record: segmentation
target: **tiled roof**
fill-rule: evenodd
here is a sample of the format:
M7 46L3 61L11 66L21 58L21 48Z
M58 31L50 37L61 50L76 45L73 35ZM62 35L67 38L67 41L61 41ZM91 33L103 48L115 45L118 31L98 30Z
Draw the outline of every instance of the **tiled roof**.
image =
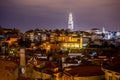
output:
M80 66L82 65L75 67L68 71L66 72L69 74L73 76L83 77L88 76L95 76L104 75L104 72L102 71L100 66Z
M47 68L57 68L59 66L54 63L50 61L48 61L46 62L44 67Z
M51 69L57 68L59 66L50 61L48 61L44 63L46 64L41 68L34 67L35 70L40 71L44 71L44 72L49 74L53 74L55 72Z
M0 61L0 69L3 68L8 68L11 69L9 68L13 69L17 67L17 64L11 61L1 60Z
M11 61L0 60L0 80L15 80L14 70L17 66L18 65Z
M102 67L109 70L115 71L120 73L120 57L118 57L116 58L110 59L107 61L103 63Z
M46 68L47 69L43 68L40 68L34 67L34 70L41 72L48 74L53 75L54 72Z

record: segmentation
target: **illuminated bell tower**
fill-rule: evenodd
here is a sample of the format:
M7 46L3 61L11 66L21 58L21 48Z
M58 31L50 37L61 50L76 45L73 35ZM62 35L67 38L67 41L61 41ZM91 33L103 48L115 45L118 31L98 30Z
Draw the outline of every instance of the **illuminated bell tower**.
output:
M68 30L69 28L72 32L74 28L73 24L73 20L72 13L69 13L68 24Z

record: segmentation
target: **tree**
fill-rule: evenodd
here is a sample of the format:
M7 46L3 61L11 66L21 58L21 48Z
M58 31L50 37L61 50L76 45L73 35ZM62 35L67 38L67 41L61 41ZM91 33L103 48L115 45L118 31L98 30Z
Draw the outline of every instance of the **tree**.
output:
M22 47L27 47L28 49L31 45L31 41L29 39L23 40L23 38L21 38L20 40L19 38L18 45Z

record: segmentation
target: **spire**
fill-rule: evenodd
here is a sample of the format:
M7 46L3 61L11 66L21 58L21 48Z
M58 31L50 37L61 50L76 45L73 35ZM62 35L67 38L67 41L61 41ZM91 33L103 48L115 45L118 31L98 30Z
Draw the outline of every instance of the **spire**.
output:
M102 29L102 33L105 33L106 32L104 26Z
M73 19L71 11L69 14L68 23L68 30L69 28L72 32L74 28L73 23Z

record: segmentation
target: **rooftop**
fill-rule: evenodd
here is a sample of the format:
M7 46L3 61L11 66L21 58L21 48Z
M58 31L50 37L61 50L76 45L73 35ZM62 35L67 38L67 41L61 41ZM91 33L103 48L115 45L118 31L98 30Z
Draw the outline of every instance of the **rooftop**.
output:
M111 70L117 72L119 72L120 74L120 57L113 57L111 58L107 61L103 63L102 67L106 69Z
M66 72L69 74L73 76L85 77L86 76L93 76L104 75L104 72L102 71L100 66L82 66L84 65L80 66L82 65L75 67L68 71Z

